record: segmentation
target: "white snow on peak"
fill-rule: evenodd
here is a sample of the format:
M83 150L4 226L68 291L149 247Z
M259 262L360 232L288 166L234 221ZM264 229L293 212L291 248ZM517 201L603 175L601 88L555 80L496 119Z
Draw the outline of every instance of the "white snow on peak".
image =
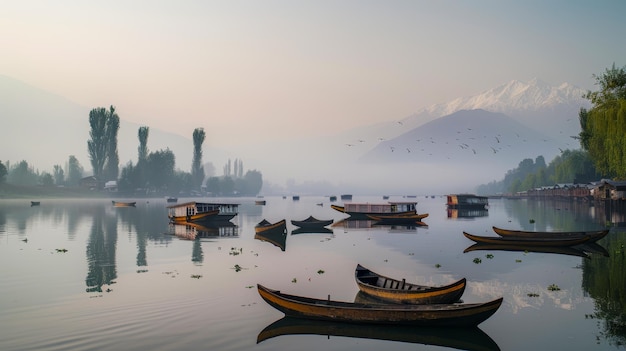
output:
M558 106L575 104L579 106L585 105L586 101L583 97L585 90L564 82L558 86L553 86L535 77L528 82L513 80L507 83L473 96L458 98L446 103L433 105L417 112L418 115L424 113L434 117L445 116L461 110L468 110L481 109L493 112L499 112L507 114L513 112L530 111Z

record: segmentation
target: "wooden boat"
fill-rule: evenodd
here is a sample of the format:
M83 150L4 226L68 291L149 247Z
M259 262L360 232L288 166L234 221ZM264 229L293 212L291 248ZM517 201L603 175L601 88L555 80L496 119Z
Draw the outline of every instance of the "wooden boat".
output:
M285 233L286 231L286 220L284 219L274 223L272 223L264 219L262 221L258 223L255 227L255 231L256 233L260 233L275 229L284 229Z
M488 197L483 196L479 196L472 194L451 194L447 196L447 200L446 204L448 208L469 208L484 209L488 208Z
M418 305L396 304L383 304L377 305L335 301L328 299L320 299L284 294L279 291L266 288L260 284L256 284L260 295L268 304L291 317L314 319L339 322L404 325L411 325L437 327L466 327L475 326L483 322L496 312L502 303L502 298L484 303L458 304L436 304Z
M201 222L208 221L228 221L238 214L238 204L226 203L214 203L196 202L194 201L168 206L168 219L173 223Z
M456 302L461 298L466 286L466 279L464 278L448 285L436 287L407 283L405 279L399 280L387 277L374 272L366 268L358 263L355 272L355 279L360 291L378 300L385 302L403 304L447 304Z
M286 220L284 219L275 223L271 223L264 219L255 228L255 239L263 241L268 242L281 249L281 251L286 251L286 236L287 238Z
M462 232L466 237L471 240L479 243L498 244L516 245L525 246L573 246L582 244L590 240L590 237L570 238L533 238L511 237L490 237L473 235L466 232Z
M332 195L330 196L329 197L329 201L332 202L336 201L337 200L337 196Z
M176 197L166 197L166 202L169 203L176 203L178 200L178 198Z
M257 343L276 337L288 335L312 335L344 337L390 341L437 346L455 349L473 351L499 351L500 349L496 342L478 327L464 328L425 328L417 326L387 325L368 325L325 321L288 317L283 317L264 328L257 336Z
M342 194L341 196L340 194L340 199L344 201L351 201L353 196L352 194Z
M260 206L266 205L266 200L255 200L255 204L258 205L262 205Z
M403 215L401 214L397 215L393 214L387 215L375 215L367 214L366 216L370 219L380 222L391 223L400 223L398 224L407 223L416 223L418 222L423 223L422 219L423 219L429 216L428 212L423 214L407 214Z
M134 207L136 206L136 202L126 202L112 201L113 206L116 207Z
M381 204L359 203L344 203L344 206L335 205L331 204L331 208L340 212L350 215L352 219L368 219L368 215L378 216L391 215L417 215L416 208L417 202L411 201L413 202L390 202Z
M526 245L504 244L475 243L462 251L466 253L474 251L494 251L525 252L541 253L565 255L580 257L585 258L589 258L589 255L583 250L575 246L538 246Z
M303 220L291 220L291 223L295 226L297 226L303 228L318 228L327 226L332 224L334 221L333 219L327 220L321 220L316 218L312 216L309 216L309 217Z
M548 238L546 239L555 238L559 239L562 238L575 238L588 237L590 238L589 242L594 242L599 240L607 235L609 231L608 229L595 231L563 232L543 232L533 231L513 230L500 228L494 226L493 229L495 233L503 237L537 238Z
M31 206L38 206L40 205L40 201L31 201Z

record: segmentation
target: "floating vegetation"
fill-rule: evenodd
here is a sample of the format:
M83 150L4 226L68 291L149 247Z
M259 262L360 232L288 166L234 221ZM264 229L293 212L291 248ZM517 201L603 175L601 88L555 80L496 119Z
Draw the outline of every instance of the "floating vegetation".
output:
M246 286L246 288L251 289L255 286L252 285L248 285L250 286Z
M140 269L135 272L140 273L145 273L149 271L146 269Z
M233 268L236 271L234 272L238 272L242 270L243 269L240 265L236 264L235 264Z
M534 219L530 219L529 222L529 223L533 224L531 223L535 223L535 220Z
M229 254L230 255L234 255L234 256L242 254L243 250L242 248L231 247Z
M441 264L437 264L439 263L435 264L435 268L440 268L441 266Z
M68 250L64 248L60 249L56 249L56 252L61 253L69 252L68 251Z
M325 271L320 269L320 270L317 271L318 275L319 273L320 275L325 273Z
M291 282L293 283L297 283L297 278L293 278Z
M539 297L539 294L537 293L528 293L527 296L530 297Z
M557 291L561 290L560 287L559 288L556 284L552 284L550 285L549 285L547 289L550 291Z
M483 261L479 258L474 258L473 261L475 264L479 264Z
M199 279L203 276L198 274L193 274L192 273L191 278L198 279Z
M494 255L492 254L487 254L484 256L488 259L493 259L494 257Z
M520 263L523 261L520 259L516 259L515 261L516 263Z

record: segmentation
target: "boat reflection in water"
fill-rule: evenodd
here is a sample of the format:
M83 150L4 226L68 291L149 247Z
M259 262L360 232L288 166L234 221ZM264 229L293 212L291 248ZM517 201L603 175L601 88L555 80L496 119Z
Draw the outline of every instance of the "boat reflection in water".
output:
M291 235L304 234L333 234L333 230L330 229L325 227L322 227L318 228L301 228L295 229L291 231Z
M204 224L192 223L179 224L173 223L169 223L169 233L179 238L187 240L194 240L202 238L221 238L238 237L238 226L230 222L217 222L213 223L202 223Z
M479 217L484 217L488 216L488 210L483 208L484 209L476 208L447 208L447 217L452 219L459 218L467 218L469 219Z
M258 240L268 242L281 249L281 251L286 251L286 239L287 235L286 222L284 219L273 224L264 220L258 224L255 228L255 234L254 238Z
M478 327L464 328L448 328L422 327L395 325L357 324L315 320L287 317L283 317L264 328L257 336L257 343L276 337L286 335L313 335L345 337L371 339L440 346L462 350L500 350L496 342Z
M501 251L524 252L544 253L565 255L576 256L586 258L590 258L591 253L609 257L608 251L600 245L596 243L589 243L573 246L527 246L521 245L499 244L477 243L466 248L463 252L465 253L473 251Z

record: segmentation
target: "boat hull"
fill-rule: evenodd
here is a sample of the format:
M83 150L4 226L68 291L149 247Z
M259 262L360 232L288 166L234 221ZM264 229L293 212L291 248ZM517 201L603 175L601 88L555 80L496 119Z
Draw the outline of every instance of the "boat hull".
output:
M493 226L493 229L495 233L503 237L511 237L549 239L564 239L568 238L573 239L578 238L589 237L589 242L594 242L600 240L608 234L609 230L590 231L568 232L540 232L516 230L505 229Z
M285 294L278 291L269 289L257 283L258 293L271 306L291 317L354 323L432 326L461 327L475 326L481 323L494 314L503 302L502 297L486 303L466 304L420 305L383 304L379 305L363 304L309 298Z
M208 221L213 219L218 216L219 210L214 210L212 211L204 212L186 216L170 216L170 223L176 223L180 224L185 223L192 223L194 222L199 223Z
M409 283L404 280L399 280L387 277L376 273L358 264L355 270L355 279L360 291L372 298L384 302L402 304L447 304L457 302L462 296L466 286L466 279L464 278L448 285L437 287L427 286Z
M573 246L582 244L590 240L590 237L576 238L567 238L563 239L549 238L530 238L508 237L489 237L473 235L466 232L462 233L469 239L478 243L497 244L524 246Z

